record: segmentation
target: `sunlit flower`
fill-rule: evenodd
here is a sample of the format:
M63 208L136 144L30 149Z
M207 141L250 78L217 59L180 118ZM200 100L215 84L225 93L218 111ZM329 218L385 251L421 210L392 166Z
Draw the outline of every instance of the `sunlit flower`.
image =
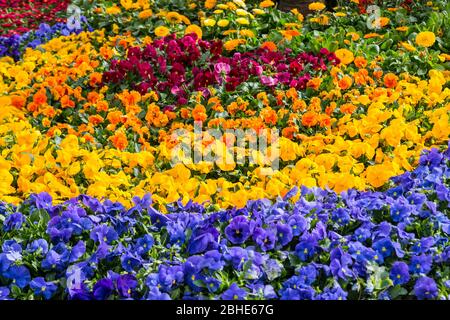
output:
M203 20L203 25L207 27L212 27L216 25L216 20L212 19L208 18L210 19L207 19Z
M192 24L185 28L185 34L195 33L201 40L202 37L202 29L198 26L194 24Z
M409 43L407 42L400 42L400 45L408 51L412 52L417 50L416 49L416 48Z
M217 2L217 0L206 0L204 5L206 9L212 9L216 6Z
M168 12L166 16L166 20L170 23L175 24L179 24L182 20L182 18L180 14L176 12Z
M152 16L152 10L150 9L146 9L148 10L144 10L140 12L138 16L139 18L145 20L143 19L147 19Z
M156 27L154 31L155 35L159 37L163 37L168 35L170 33L170 29L167 29L169 28L162 26L158 26L160 27Z
M425 47L430 47L435 43L436 39L436 37L434 33L429 31L426 31L418 33L415 40L418 45Z
M112 15L116 15L120 13L121 11L120 7L119 7L115 5L114 6L106 8L106 13Z
M335 51L336 58L337 57L343 64L347 65L353 62L354 58L354 56L352 52L346 49L339 49Z
M240 17L242 18L238 18L235 20L238 24L245 25L249 25L250 23L248 19L246 18L244 18Z
M326 6L325 5L324 3L320 2L313 2L308 5L309 10L315 11L319 11L324 10Z
M265 1L260 2L259 6L262 8L266 8L274 6L276 4L272 1L268 0L263 0Z
M226 19L220 19L217 23L218 26L221 27L227 27L229 25L230 21Z

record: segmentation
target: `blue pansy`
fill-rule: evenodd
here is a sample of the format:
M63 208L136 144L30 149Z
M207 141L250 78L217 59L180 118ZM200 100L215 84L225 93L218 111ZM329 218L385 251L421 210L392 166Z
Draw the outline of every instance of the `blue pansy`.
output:
M315 253L316 252L317 242L316 238L312 236L309 236L302 240L296 245L295 250L296 254L302 261L306 261L312 257Z
M438 294L438 290L437 286L435 282L432 278L426 277L420 277L416 282L414 288L414 292L416 296L419 300L430 299L436 298Z
M403 221L410 216L410 215L412 211L412 207L404 197L399 197L392 205L391 203L390 214L393 221L398 223Z
M37 239L27 246L27 251L31 253L35 253L39 255L44 256L48 251L49 245L48 247L48 242L44 239L40 238L42 239Z
M8 270L12 263L10 259L6 256L8 255L4 253L0 253L0 274L2 274Z
M189 238L188 251L191 254L197 254L208 250L212 250L217 248L217 242L219 235L219 233L215 227L206 225L206 226L199 227L194 230L190 239Z
M150 251L154 244L154 239L152 235L151 234L147 234L142 237L137 239L136 242L135 249L137 253L138 254L142 256Z
M429 255L423 254L421 255L415 255L411 257L411 260L409 264L409 269L411 273L418 274L425 274L429 273L432 267L432 257Z
M330 270L334 277L338 279L342 279L345 280L349 278L353 277L353 273L350 267L352 263L352 259L351 259L350 255L349 255L345 253L340 256L333 259L332 260L330 264Z
M244 300L247 295L247 291L239 287L236 283L232 283L228 289L221 295L221 299L224 300Z
M162 265L159 267L158 276L158 284L162 287L168 289L173 288L171 287L176 287L184 283L185 274L183 270L183 267L179 265L174 266L170 266Z
M8 215L5 220L3 224L4 230L7 232L14 230L19 230L22 226L25 221L25 217L20 212L16 212Z
M266 299L274 299L278 298L278 296L273 286L269 284L267 285L265 285L263 289L263 297Z
M404 189L403 191L403 186L398 186L391 188L386 191L386 195L391 197L395 199L399 198L398 197L403 195Z
M22 252L22 246L15 240L8 240L4 241L1 247L3 252L11 252L13 251L18 252Z
M187 273L186 271L185 278L185 282L191 291L195 293L201 292L204 289L205 285L205 275L201 273Z
M34 292L35 295L44 297L47 300L53 297L57 289L58 288L56 284L52 282L46 282L44 278L42 277L38 277L33 279L30 283L30 287Z
M417 255L421 254L422 253L427 253L431 247L435 244L435 241L433 237L426 237L421 239L419 240L421 241L414 242L416 243L412 246L411 251Z
M425 166L434 167L438 166L441 162L444 156L445 155L441 154L437 148L432 148L432 149L425 151L425 153L421 156L419 161L420 165Z
M77 242L77 243L72 249L70 253L69 260L69 262L75 262L78 260L85 254L86 250L86 245L84 241L81 240Z
M68 288L69 299L72 300L92 300L93 298L91 291L89 289L86 284L82 283L70 288Z
M168 232L170 238L169 239L170 244L175 245L181 246L185 242L186 238L186 226L180 223L170 223L166 226L167 234Z
M128 253L122 254L121 258L121 264L123 269L128 272L132 272L140 268L142 264L141 263L141 259L137 256L130 252L126 252Z
M351 236L353 237L355 241L363 242L370 237L371 233L369 229L365 227L361 227L357 229L356 229L353 235Z
M97 226L92 230L90 234L90 238L95 241L101 243L105 243L110 244L114 241L118 239L118 235L114 228L104 224L100 224L102 225Z
M133 295L135 287L136 288L138 284L138 283L135 276L130 274L123 274L125 275L120 275L117 280L117 284L116 284L120 297L125 298L129 298Z
M291 242L293 238L293 234L291 226L284 224L278 223L276 226L277 239L279 244L283 247L287 245Z
M220 280L213 277L208 277L204 280L207 290L211 293L217 292L218 288L219 289L222 282Z
M294 214L288 218L288 225L291 226L293 236L297 236L302 235L305 231L309 229L309 221L303 216L299 214Z
M159 288L155 286L153 287L151 287L145 298L145 299L150 300L171 300L170 296L166 293L161 292Z
M52 199L51 195L45 192L43 192L38 194L32 195L30 197L30 202L34 203L37 209L41 209L45 210L50 213L54 212L53 211Z
M274 259L269 259L264 263L263 268L263 270L265 273L269 281L271 281L277 278L282 274L283 270L283 266L278 260Z
M348 293L342 289L339 285L336 286L331 288L327 287L321 294L317 295L315 299L318 300L346 300L348 295Z
M277 237L276 232L276 228L267 229L259 228L259 227L254 229L253 238L256 243L260 248L263 251L267 251L273 249L275 246L276 241Z
M0 287L0 300L10 300L9 293L10 295L10 291L8 287Z
M253 228L247 218L243 216L238 216L233 218L229 225L225 229L225 234L230 242L234 244L241 244L245 242L251 235L253 231Z
M69 251L64 243L59 243L50 250L49 250L41 264L42 268L45 270L55 269L59 271L63 270L69 262L70 255L70 251Z
M299 279L301 283L303 283L307 285L312 285L315 281L318 275L318 273L317 268L313 265L302 266L298 271L298 279Z
M350 242L348 245L348 251L352 257L354 259L358 262L362 263L367 261L368 260L372 260L375 254L375 253L372 249L368 248L359 242Z
M392 266L390 273L390 279L393 281L394 285L400 285L404 284L408 282L410 278L408 265L405 263L400 261L396 261Z
M161 213L154 208L153 207L149 207L148 209L148 213L151 219L151 223L157 228L159 229L167 224L170 220L167 216Z
M22 265L16 266L18 265L13 265L4 273L4 277L12 280L12 284L16 285L21 288L23 288L28 285L31 279L30 270L29 272L28 268Z
M393 244L391 240L388 238L383 238L373 243L372 248L377 251L377 253L383 257L384 258L391 256L394 250Z
M217 250L210 250L205 253L202 260L201 267L209 269L211 271L217 271L222 269L225 264L223 260L222 254Z
M340 225L342 226L348 224L350 221L350 217L349 210L345 208L339 208L333 212L331 216L333 221L334 221Z
M96 300L105 300L109 298L113 293L115 289L114 283L112 279L107 278L103 278L103 279L98 280L95 284L93 288L93 296L94 296Z
M281 297L279 298L282 300L311 300L315 298L315 290L311 287L307 285L303 284L300 284L294 288L288 287L290 288L284 288L280 290Z

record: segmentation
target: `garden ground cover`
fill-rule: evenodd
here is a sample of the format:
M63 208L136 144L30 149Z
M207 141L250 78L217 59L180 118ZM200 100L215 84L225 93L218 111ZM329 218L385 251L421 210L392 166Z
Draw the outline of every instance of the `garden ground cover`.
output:
M0 218L3 223L0 259L0 297L8 299L108 299L112 298L161 299L379 299L419 298L448 299L450 290L449 147L450 73L448 1L412 2L409 6L384 3L378 18L366 12L364 4L351 2L328 13L322 3L312 3L313 14L305 17L297 11L279 12L272 1L76 1L83 15L79 24L42 25L24 34L0 38L0 152ZM268 149L261 151L252 145L255 132L269 139ZM213 150L215 159L193 162L191 150L205 157ZM236 129L246 129L244 145L238 145ZM232 157L237 154L253 158L252 162ZM213 129L222 135L218 140L207 129ZM271 168L276 156L278 168ZM203 131L194 130L200 123Z

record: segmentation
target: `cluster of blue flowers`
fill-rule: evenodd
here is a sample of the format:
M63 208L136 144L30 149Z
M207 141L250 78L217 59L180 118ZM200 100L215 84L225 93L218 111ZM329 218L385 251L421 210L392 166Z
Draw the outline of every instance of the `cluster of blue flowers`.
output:
M86 17L82 16L80 22L76 24L58 23L51 26L45 23L41 24L37 30L30 31L20 35L18 34L7 37L0 37L0 57L6 56L10 56L16 61L20 60L20 59L27 48L32 48L34 49L40 45L45 43L54 38L61 36L68 36L71 34L78 34L83 31L93 31L93 28L88 23Z
M274 203L267 200L250 201L244 208L219 211L191 202L185 205L179 202L167 206L168 214L162 214L153 207L150 195L134 199L134 207L126 209L121 204L82 196L54 206L51 197L44 193L32 196L20 206L0 204L1 238L0 269L0 299L284 299L450 299L450 187L450 149L442 153L434 149L423 153L418 169L393 178L394 186L384 192L361 192L350 190L339 195L331 191L314 188L295 189ZM298 201L291 200L299 191L301 195Z

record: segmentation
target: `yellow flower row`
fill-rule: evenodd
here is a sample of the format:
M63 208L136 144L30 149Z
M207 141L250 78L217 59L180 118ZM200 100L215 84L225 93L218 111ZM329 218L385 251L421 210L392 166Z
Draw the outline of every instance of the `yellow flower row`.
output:
M224 178L214 179L202 179L202 167L210 170L210 164L188 165L179 164L170 169L159 172L154 165L156 161L169 161L167 147L164 143L158 148L133 154L112 149L93 149L90 145L80 146L77 137L70 135L62 139L50 139L31 127L24 119L24 115L11 106L6 107L0 128L1 146L0 168L1 172L0 190L1 200L18 202L31 193L47 191L56 199L63 200L83 193L98 197L106 197L129 204L131 197L151 192L160 204L175 201L181 197L185 200L192 199L199 202L210 201L221 206L243 205L247 199L272 198L285 194L294 185L329 187L339 192L351 188L363 189L383 186L390 177L411 169L423 148L442 145L447 141L450 133L449 120L450 104L440 107L434 107L424 112L424 116L432 125L431 131L419 130L419 120L409 122L402 116L403 106L396 111L384 110L380 103L373 103L368 109L367 116L352 120L349 116L341 119L334 133L305 138L300 144L285 138L279 139L281 160L291 164L268 176L263 174L261 167L256 167L246 176L242 176L238 182L231 182ZM383 151L386 144L393 148L390 152ZM223 173L234 168L219 167ZM373 163L367 166L363 158ZM346 140L345 135L353 138Z

